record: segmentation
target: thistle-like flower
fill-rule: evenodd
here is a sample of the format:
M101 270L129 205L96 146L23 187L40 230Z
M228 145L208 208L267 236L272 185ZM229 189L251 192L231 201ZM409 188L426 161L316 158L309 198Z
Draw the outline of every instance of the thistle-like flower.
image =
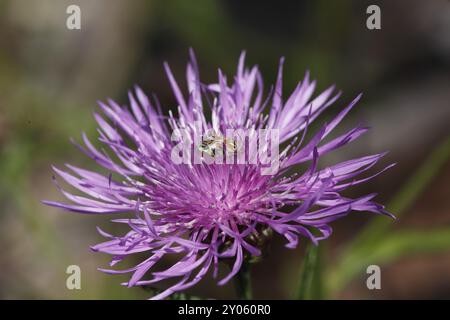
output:
M350 160L322 169L317 168L320 157L356 139L369 129L359 126L327 142L323 141L361 98L360 94L332 120L307 139L307 126L339 98L340 93L335 94L332 86L314 98L315 81L310 81L308 72L285 102L282 98L282 79L283 59L281 59L276 84L264 98L262 77L256 66L249 69L244 67L245 53L241 55L234 80L231 85L219 69L217 83L207 85L200 82L198 67L192 50L186 72L188 93L183 95L167 63L165 69L178 106L178 117L171 113L164 115L156 98L151 101L139 88L129 93L130 108L120 106L113 101L98 104L109 122L98 114L94 114L99 126L99 140L112 151L114 158L104 151L99 151L83 133L84 146L77 147L111 173L105 175L70 165L64 171L54 167L55 172L70 185L82 192L85 196L72 194L58 187L71 204L49 201L43 203L79 213L100 214L125 212L132 215L128 218L111 220L129 225L129 231L120 237L99 230L100 234L109 240L91 248L96 251L112 255L111 266L136 253L147 253L146 259L134 267L124 270L99 269L110 274L133 273L126 286L150 286L167 279L176 279L175 283L152 298L161 299L195 285L212 269L214 278L218 276L219 262L228 261L231 271L218 281L219 286L225 284L237 274L246 260L261 255L263 240L274 231L287 239L287 248L296 248L300 238L307 238L315 244L331 235L330 223L352 211L367 211L391 216L381 205L372 201L376 194L366 195L353 199L340 195L343 190L367 181L388 168L368 177L357 178L377 163L384 154L377 154ZM255 158L253 147L265 145L258 139L255 143L245 140L239 149L236 141L226 137L226 132L231 129L243 132L276 132L276 140L271 141L271 156L276 155L277 167L269 173L265 172L262 161L248 161ZM197 147L177 150L181 133L188 137L187 142L194 142L196 136L205 137ZM245 149L244 162L222 161L223 150L226 155ZM158 267L158 263L168 254L180 259L165 271ZM189 161L199 152L201 162ZM182 162L177 158L185 150ZM302 170L298 164L307 164ZM284 146L278 154L278 146Z

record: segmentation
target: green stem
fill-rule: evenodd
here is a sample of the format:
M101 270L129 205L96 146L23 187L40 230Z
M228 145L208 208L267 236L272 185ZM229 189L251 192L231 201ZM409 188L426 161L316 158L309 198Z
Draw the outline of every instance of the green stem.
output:
M317 299L321 299L322 295L322 291L320 257L320 250L319 245L315 245L310 243L306 250L304 259L303 264L300 275L300 280L299 289L297 295L297 299L302 300Z
M234 278L235 286L238 299L243 300L251 300L252 298L251 275L250 269L251 269L250 265L248 262L244 262L241 267L240 271L238 272Z

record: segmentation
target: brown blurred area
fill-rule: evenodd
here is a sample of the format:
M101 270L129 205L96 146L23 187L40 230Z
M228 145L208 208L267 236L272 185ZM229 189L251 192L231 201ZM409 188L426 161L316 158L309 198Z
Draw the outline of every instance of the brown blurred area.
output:
M383 203L390 201L439 143L449 135L450 105L450 2L443 0L347 1L261 1L213 0L191 1L45 0L38 1L4 0L0 2L0 178L0 240L3 250L0 261L0 299L125 299L146 298L148 294L142 290L121 288L120 282L127 278L105 275L95 269L107 265L108 257L90 252L88 247L102 240L95 230L96 225L111 229L108 218L72 214L41 205L41 199L63 199L52 183L51 163L60 166L68 162L91 168L97 168L68 142L70 137L80 140L82 130L94 138L96 134L93 116L97 101L112 98L125 105L127 91L137 83L145 92L158 94L165 112L176 107L161 63L168 61L178 79L183 82L189 47L195 49L203 82L213 82L219 66L229 76L234 72L240 51L246 50L249 64L258 64L264 76L266 91L274 81L280 56L285 56L285 96L302 78L308 69L321 90L334 83L344 94L320 121L329 118L361 91L365 93L363 99L335 134L360 122L373 127L369 134L325 159L323 165L359 156L389 150L383 164L396 162L397 166L368 183L352 189L353 195L378 192L378 200ZM354 278L336 297L347 299L385 299L450 298L450 249L436 253L412 255L382 266L382 290L370 291L365 286L366 273ZM291 298L296 289L299 270L304 252L303 244L296 250L285 249L283 239L275 238L265 261L255 266L253 277L256 298L279 299ZM394 224L393 232L404 229L431 230L436 227L450 227L450 162L446 162L414 204ZM334 232L326 244L328 250L323 262L331 268L345 243L373 219L387 219L364 213L356 213L333 224ZM210 277L191 291L201 297L234 298L232 283L218 288ZM82 268L82 290L68 291L65 286L66 267L73 263ZM381 9L382 30L366 29L366 6L378 3ZM75 3L81 7L81 30L67 30L66 25L66 7Z

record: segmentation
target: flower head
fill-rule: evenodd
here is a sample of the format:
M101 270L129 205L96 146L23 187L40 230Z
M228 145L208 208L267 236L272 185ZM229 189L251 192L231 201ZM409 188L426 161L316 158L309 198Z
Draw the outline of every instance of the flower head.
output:
M95 114L99 127L99 139L113 154L98 150L83 134L85 147L79 146L81 150L111 173L106 175L69 165L66 170L54 169L61 178L85 195L77 195L61 190L71 203L44 201L46 204L81 213L100 214L127 212L131 214L130 218L112 220L130 226L126 235L117 236L98 230L107 240L91 249L112 255L111 266L136 253L148 253L146 259L134 267L124 270L101 270L110 274L133 273L126 286L152 285L167 279L176 279L175 283L153 298L164 298L175 292L184 290L196 284L211 270L217 277L220 261L231 261L231 271L217 282L220 286L226 283L240 270L244 260L261 254L261 243L268 234L275 232L287 238L287 248L296 248L301 237L309 239L315 244L331 235L330 223L352 211L365 211L389 215L382 206L372 201L375 193L353 199L342 196L341 191L367 181L376 175L357 178L377 163L384 154L377 154L350 160L325 168L317 167L320 157L354 140L366 132L367 128L357 127L327 142L322 142L361 98L360 94L332 120L306 140L306 134L309 124L339 98L332 86L312 99L316 81L310 81L308 72L286 101L282 97L282 59L274 89L264 98L262 77L256 66L248 70L244 65L245 53L241 55L234 80L230 84L219 69L217 83L207 85L200 82L198 69L193 51L186 71L188 94L183 94L166 63L165 67L177 104L177 117L171 111L167 117L162 112L157 100L152 101L138 88L129 93L129 108L120 106L112 100L99 105L105 117ZM268 142L266 156L277 163L274 170L267 172L267 163L259 158L267 137L277 137ZM157 269L157 263L167 255L173 255L180 260L166 270ZM238 140L226 134L231 129L248 135L238 147ZM254 133L262 133L258 140L248 140ZM244 159L240 162L234 157L239 151ZM307 163L306 169L298 169L298 164ZM199 161L190 161L200 154ZM200 143L194 146L198 136Z

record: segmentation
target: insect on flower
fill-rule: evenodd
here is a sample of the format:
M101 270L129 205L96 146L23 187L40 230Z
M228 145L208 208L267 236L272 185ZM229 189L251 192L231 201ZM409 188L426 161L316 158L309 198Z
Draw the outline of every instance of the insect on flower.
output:
M198 147L200 151L205 153L212 157L216 156L217 151L220 151L220 154L223 154L224 149L226 153L231 154L237 151L237 144L234 140L227 138L215 133L210 133L203 138L202 142L199 147Z
M231 269L217 284L224 285L237 274L246 261L260 256L265 242L270 234L278 234L285 238L287 248L296 248L300 241L309 239L315 244L331 235L331 222L352 212L369 212L391 216L381 205L373 201L375 193L352 198L342 195L342 191L368 181L392 165L373 175L362 176L383 157L384 153L360 157L322 168L318 164L320 158L353 141L368 131L366 127L358 126L334 138L325 140L360 99L361 94L309 138L306 133L310 123L318 118L321 113L337 101L340 93L334 93L334 85L313 98L316 81L311 81L308 73L286 100L282 96L282 58L274 88L265 96L262 77L257 67L245 68L245 52L240 57L236 74L230 84L220 69L217 83L207 84L201 83L196 58L191 50L186 75L187 95L181 91L167 63L165 69L176 100L177 114L163 115L158 100L152 101L138 88L129 92L129 108L120 106L112 100L99 103L104 116L94 114L99 126L99 139L114 155L96 148L87 136L83 135L84 146L78 145L81 150L111 174L105 175L71 165L64 169L54 168L55 172L67 183L80 191L81 195L70 193L58 187L70 203L44 201L45 204L80 213L93 214L128 213L128 217L112 221L128 226L128 231L121 235L114 235L99 229L106 241L92 247L94 251L111 254L111 268L133 254L145 255L145 259L134 267L121 270L113 268L99 270L111 274L131 273L131 277L124 286L161 286L164 280L174 280L153 298L161 299L194 286L210 271L216 279L223 261L231 262ZM173 132L184 131L191 141L194 136L203 136L199 150L215 158L220 151L233 152L237 149L236 143L225 134L230 129L251 132L275 132L280 145L286 146L279 152L277 171L264 175L261 163L175 163L172 157L177 144L171 139ZM159 262L170 255L178 261L166 269ZM300 169L299 164L307 164L307 169ZM246 156L252 155L250 149L246 149Z

